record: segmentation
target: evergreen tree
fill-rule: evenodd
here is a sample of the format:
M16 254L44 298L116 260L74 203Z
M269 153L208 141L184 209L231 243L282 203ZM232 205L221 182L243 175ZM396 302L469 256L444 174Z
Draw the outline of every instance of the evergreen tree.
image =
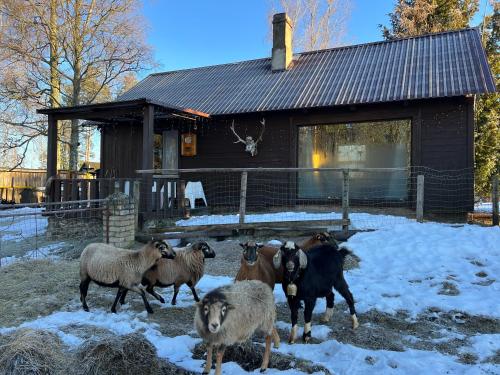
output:
M491 179L493 175L500 174L500 97L498 91L500 88L500 62L499 51L500 29L500 3L494 3L494 13L490 16L486 18L483 27L483 42L487 55L489 64L496 82L497 92L493 94L480 95L476 103L475 154L475 172L476 194L484 196L488 196L491 186Z
M380 25L383 35L385 39L391 39L457 29L468 27L470 21L479 8L479 0L398 0L393 13L389 13L390 21L390 27Z

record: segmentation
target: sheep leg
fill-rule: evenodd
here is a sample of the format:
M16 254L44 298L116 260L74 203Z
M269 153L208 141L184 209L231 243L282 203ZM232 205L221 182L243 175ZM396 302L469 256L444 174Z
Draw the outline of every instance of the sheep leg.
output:
M267 335L265 339L265 351L263 356L263 360L261 366L260 373L265 372L268 367L270 355L271 343L271 335Z
M82 306L84 310L88 312L89 310L86 300L88 289L91 280L88 278L82 281L81 282L79 287L80 289L80 301L82 302Z
M174 285L174 293L171 303L172 305L176 305L176 300L180 287L180 285Z
M146 297L145 291L141 288L136 285L133 286L128 289L132 291L139 293L143 301L146 311L151 314L153 313L153 311Z
M321 317L321 322L325 323L329 322L333 314L334 300L334 295L333 291L330 291L330 293L326 295L326 309L324 314L322 318Z
M195 302L199 302L200 301L193 284L190 282L186 283L192 292Z
M217 351L216 356L216 364L215 375L221 375L221 367L222 361L224 354L225 350L225 346L224 345L220 345Z
M305 326L304 324L303 341L307 344L310 340L312 335L311 334L311 326L312 314L315 304L316 300L315 299L311 299L309 300L305 300L304 318Z
M207 356L205 366L203 372L204 375L208 375L211 369L212 365L212 360L213 346L212 344L208 344L207 349Z
M340 293L347 303L350 311L352 322L352 328L355 329L359 327L359 323L356 314L354 303L354 299L352 294L350 291L347 283L342 275L334 286L336 290Z
M279 348L280 344L280 338L278 333L275 327L273 327L272 334L274 348Z
M126 294L127 296L128 291L126 288L121 294L120 300L120 304L122 305L126 303L125 300Z
M123 287L119 287L113 304L111 308L111 312L114 313L116 313L116 306L120 298L122 293L123 293L125 289Z
M165 301L163 297L159 294L154 291L154 287L152 285L148 285L146 289L146 293L147 292L153 296L156 299L162 303L165 303Z

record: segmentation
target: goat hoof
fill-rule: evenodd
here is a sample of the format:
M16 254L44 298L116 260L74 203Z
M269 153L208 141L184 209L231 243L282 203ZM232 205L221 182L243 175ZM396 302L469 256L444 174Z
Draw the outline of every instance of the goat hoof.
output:
M358 328L359 327L359 323L356 315L354 313L351 317L352 319L352 329L354 330Z
M267 369L268 368L261 368L260 371L260 373L264 373Z
M85 306L83 308L84 311L89 312L89 308Z
M111 309L111 312L115 314L117 313L116 309Z

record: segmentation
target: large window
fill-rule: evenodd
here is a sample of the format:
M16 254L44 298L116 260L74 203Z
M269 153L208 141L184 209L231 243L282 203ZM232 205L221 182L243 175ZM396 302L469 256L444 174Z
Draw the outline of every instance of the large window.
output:
M410 166L410 146L411 120L380 121L311 126L304 126L299 128L298 146L298 167L324 168L328 167L345 168L404 168ZM380 199L405 200L407 196L407 174L404 170L397 172L350 172L350 199ZM299 174L299 198L338 198L341 194L341 174L337 172L304 172Z

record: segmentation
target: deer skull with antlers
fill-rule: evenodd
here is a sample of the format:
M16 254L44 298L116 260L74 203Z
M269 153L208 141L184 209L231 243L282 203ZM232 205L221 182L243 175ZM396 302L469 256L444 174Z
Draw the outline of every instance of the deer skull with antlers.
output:
M259 122L262 126L262 128L260 134L257 139L258 140L254 140L251 136L246 136L244 141L238 134L237 134L234 128L234 120L232 121L232 125L229 127L237 138L237 141L233 143L241 143L245 144L245 151L250 153L252 157L253 156L257 155L257 146L260 141L262 141L262 137L264 133L265 129L265 118L264 118Z

